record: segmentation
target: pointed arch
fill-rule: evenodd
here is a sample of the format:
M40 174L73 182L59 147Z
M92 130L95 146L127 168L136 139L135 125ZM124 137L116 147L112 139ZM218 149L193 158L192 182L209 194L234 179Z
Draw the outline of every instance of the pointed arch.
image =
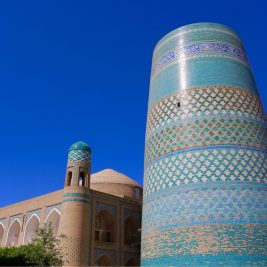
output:
M29 219L27 223L26 223L24 235L24 243L30 243L37 235L37 231L39 227L40 223L40 221L39 217L35 214L33 214Z
M126 245L135 246L139 246L141 241L141 237L139 232L140 224L138 219L133 216L129 215L131 216L128 216L124 223L124 244Z
M103 254L99 257L98 257L95 263L95 266L114 266L113 260L108 256L105 254Z
M60 212L55 208L53 208L48 214L45 220L45 224L48 226L48 225L52 225L51 226L55 235L58 235L59 226L60 216Z
M21 230L21 224L18 219L15 219L11 225L10 226L8 230L8 232L6 246L14 246L18 245L20 232Z
M3 224L0 222L0 248L3 244L2 245L3 242L4 233L4 229L5 229Z
M102 209L96 216L95 235L95 239L96 241L105 242L115 242L115 221L112 214L106 209Z

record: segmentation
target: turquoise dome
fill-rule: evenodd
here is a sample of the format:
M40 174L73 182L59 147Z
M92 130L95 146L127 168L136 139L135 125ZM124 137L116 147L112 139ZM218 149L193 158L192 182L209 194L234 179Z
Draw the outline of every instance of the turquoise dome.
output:
M69 152L74 151L80 150L89 152L90 154L91 152L91 147L90 149L89 145L82 141L79 141L75 143L70 146L69 151Z

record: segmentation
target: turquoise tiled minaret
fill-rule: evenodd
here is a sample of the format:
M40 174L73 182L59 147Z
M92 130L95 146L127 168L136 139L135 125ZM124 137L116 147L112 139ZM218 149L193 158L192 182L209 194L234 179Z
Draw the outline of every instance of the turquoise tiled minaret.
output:
M265 117L250 67L240 38L234 31L223 25L211 23L198 23L179 28L166 35L156 46L153 56L146 135L144 193L142 232L142 265L159 266L267 266L267 186L267 131Z

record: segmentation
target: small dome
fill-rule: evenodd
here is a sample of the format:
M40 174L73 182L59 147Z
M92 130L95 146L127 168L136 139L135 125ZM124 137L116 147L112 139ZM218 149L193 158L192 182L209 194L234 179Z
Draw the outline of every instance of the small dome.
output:
M110 169L106 169L91 175L91 183L111 184L125 184L129 185L136 186L140 187L140 185L133 180L127 176L114 170Z
M91 150L90 148L86 143L82 141L79 141L75 143L70 146L69 151L69 152L74 151L80 150L90 152L91 154Z
M111 169L106 169L104 170L91 175L90 188L96 191L97 191L121 197L128 197L133 198L139 201L142 193L142 187L137 183L133 180L127 176Z

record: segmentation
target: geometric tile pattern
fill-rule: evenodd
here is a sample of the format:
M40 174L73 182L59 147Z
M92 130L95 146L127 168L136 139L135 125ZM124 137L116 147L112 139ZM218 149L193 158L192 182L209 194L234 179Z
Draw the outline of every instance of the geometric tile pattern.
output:
M175 227L171 229L165 229L148 234L143 240L142 256L143 260L142 265L157 266L163 264L160 266L249 266L266 266L267 262L267 248L266 244L267 238L267 225L249 224L223 224L219 225L197 225L190 227ZM194 261L197 255L201 255L195 265L191 265L190 255ZM222 257L213 257L218 254Z
M240 41L229 28L216 24L200 24L186 26L171 33L164 38L155 49L152 69L146 135L143 213L142 218L142 265L155 266L267 266L267 121L260 101L255 83Z
M145 170L144 189L144 196L148 195L159 190L177 186L184 184L196 184L196 183L237 181L263 183L267 183L267 152L263 152L255 150L226 148L224 147L219 149L215 148L195 150L184 153L177 153L168 157L164 157L151 163Z
M199 187L195 186L188 188L188 186L174 190L166 190L166 195L156 195L150 201L145 203L143 211L146 215L143 221L142 230L144 234L168 227L171 225L182 226L188 225L213 224L243 222L250 223L267 224L267 206L265 202L267 198L267 186L264 188L251 184L243 185L244 189L240 191L240 184L236 183L224 184L226 183L218 183ZM162 210L162 213L158 213L157 210Z
M239 61L248 66L248 62L245 54L243 50L230 44L224 43L206 42L208 43L197 43L186 45L187 46L177 48L174 50L169 51L165 54L156 62L152 65L152 69L151 76L152 77L158 73L170 64L186 59L200 57L224 57Z
M214 145L236 145L244 147L255 147L261 149L267 149L267 125L264 121L260 121L239 117L225 116L207 117L203 116L195 119L176 122L175 124L169 125L161 129L148 137L146 143L146 155L145 159L147 164L156 158L182 149L186 149L194 147L202 147Z
M242 115L247 118L253 118L264 119L264 112L258 96L246 90L235 87L218 85L219 86L215 86L198 87L187 90L183 90L177 93L167 97L158 102L153 106L151 108L148 115L147 124L147 135L149 135L151 131L162 127L168 123L183 119L190 118L194 116L231 115L235 116ZM181 107L178 107L178 103L180 103Z
M79 150L73 150L68 153L68 161L78 161L89 162L90 158L90 153L89 151Z

